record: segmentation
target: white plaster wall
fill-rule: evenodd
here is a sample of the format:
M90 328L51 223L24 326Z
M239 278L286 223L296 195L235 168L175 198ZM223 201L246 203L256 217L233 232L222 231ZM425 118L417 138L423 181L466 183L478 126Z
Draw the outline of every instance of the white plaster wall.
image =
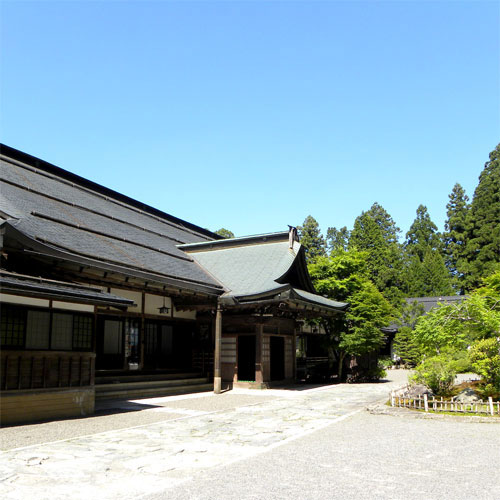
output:
M150 294L146 294L145 299L145 313L148 314L159 315L159 308L163 306L164 297ZM172 302L169 297L165 297L165 306L172 309ZM168 315L162 315L165 317L170 317L171 310Z
M111 288L110 293L128 299L133 300L136 305L128 308L127 309L128 312L141 313L142 311L142 296L141 292L137 292L126 290L115 288Z
M49 300L28 297L24 297L2 293L0 295L0 301L2 302L32 306L43 307L49 307Z

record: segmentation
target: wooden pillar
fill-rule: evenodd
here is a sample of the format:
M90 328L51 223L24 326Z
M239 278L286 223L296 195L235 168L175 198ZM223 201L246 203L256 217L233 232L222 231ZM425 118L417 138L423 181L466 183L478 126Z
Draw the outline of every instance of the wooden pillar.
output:
M256 347L255 370L255 382L263 384L263 378L262 355L263 331L263 324L256 324Z
M221 390L221 351L222 323L222 313L220 305L218 303L217 308L215 324L215 342L214 365L214 394L220 394Z

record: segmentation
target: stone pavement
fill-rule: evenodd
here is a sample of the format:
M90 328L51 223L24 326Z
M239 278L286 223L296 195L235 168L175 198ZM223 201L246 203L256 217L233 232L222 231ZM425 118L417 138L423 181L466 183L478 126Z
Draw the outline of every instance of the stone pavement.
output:
M156 399L121 404L125 406L150 403L152 408L146 412L174 413L177 418L8 450L0 454L0 496L5 499L25 499L36 493L37 499L130 498L167 490L193 477L199 471L236 462L273 449L345 418L388 395L390 390L406 382L406 374L403 370L389 372L391 382L372 384L327 386L308 390L234 391L227 394L236 404L239 397L242 403L227 407L223 396L212 395ZM25 432L29 426L3 430ZM70 429L73 421L65 421ZM225 408L216 409L220 403Z

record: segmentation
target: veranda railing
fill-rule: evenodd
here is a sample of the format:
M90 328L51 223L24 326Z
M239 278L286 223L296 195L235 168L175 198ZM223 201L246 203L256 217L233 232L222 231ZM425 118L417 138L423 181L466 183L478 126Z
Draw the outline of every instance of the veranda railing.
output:
M419 410L439 412L471 413L491 415L500 415L500 401L494 401L490 396L487 401L479 401L471 403L465 403L449 400L442 398L429 397L425 394L422 396L400 396L393 392L391 394L391 407L401 407Z

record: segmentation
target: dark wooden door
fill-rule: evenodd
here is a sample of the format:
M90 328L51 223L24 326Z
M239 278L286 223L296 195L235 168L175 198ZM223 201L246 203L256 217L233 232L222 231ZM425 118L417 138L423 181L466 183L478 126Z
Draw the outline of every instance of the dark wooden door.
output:
M238 338L238 381L255 381L256 344L256 335L240 335Z
M270 336L270 371L271 381L276 381L285 379L285 367L284 344L284 338L282 337Z
M120 369L124 369L124 345L123 322L121 319L105 319L101 318L98 323L97 347L96 360L96 368L101 370Z

